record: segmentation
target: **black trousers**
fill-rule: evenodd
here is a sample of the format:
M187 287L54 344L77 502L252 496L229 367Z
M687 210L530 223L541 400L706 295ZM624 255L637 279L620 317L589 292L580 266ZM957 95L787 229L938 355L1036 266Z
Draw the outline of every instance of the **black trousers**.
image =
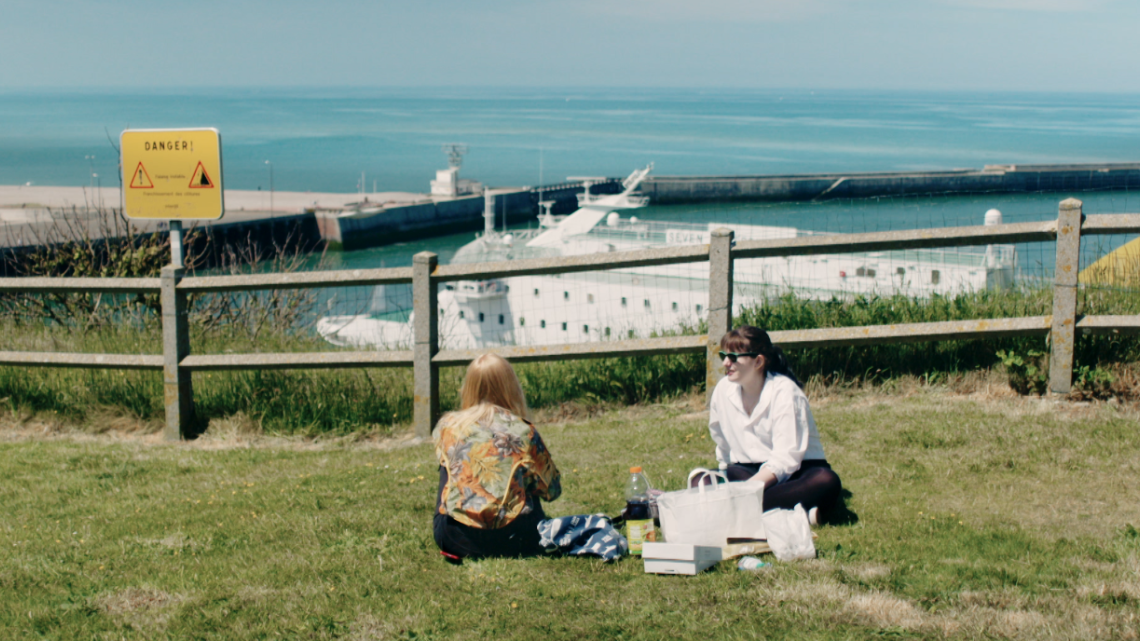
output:
M783 482L765 489L763 499L763 510L776 508L793 509L796 504L802 504L805 510L815 507L819 510L818 518L823 521L838 503L842 487L840 479L825 460L804 460L799 469ZM745 481L752 478L764 463L736 463L728 466L724 473L730 482Z
M461 523L449 516L439 513L443 489L447 480L447 471L441 465L439 488L437 495L436 513L433 522L433 534L438 547L445 552L464 558L537 556L543 553L537 528L539 522L546 518L539 500L533 501L535 508L531 513L521 515L505 527L496 529L479 529Z

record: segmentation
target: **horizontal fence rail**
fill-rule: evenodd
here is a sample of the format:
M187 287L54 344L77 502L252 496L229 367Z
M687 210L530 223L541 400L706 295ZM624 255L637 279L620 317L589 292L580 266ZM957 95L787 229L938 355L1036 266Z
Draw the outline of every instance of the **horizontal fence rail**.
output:
M671 265L706 261L709 257L708 245L698 245L609 253L515 260L486 263L459 264L439 266L433 273L433 277L441 281L473 280L534 275L547 275L601 270L608 269Z
M195 277L188 277L181 279L177 286L178 290L193 293L229 292L240 291L298 289L345 286L366 286L392 284L404 284L412 282L412 268L387 268L382 269L333 270L329 271Z
M1140 334L1140 316L1118 315L1091 315L1077 318L1076 327L1082 334L1106 335L1111 334Z
M161 285L160 278L101 278L79 277L62 278L58 277L10 277L0 279L0 292L13 293L158 293Z
M0 366L29 366L92 369L160 370L163 368L164 359L162 355L148 355L81 353L0 351Z
M1031 336L1050 336L1050 391L1063 394L1071 390L1075 334L1140 334L1140 316L1099 315L1077 316L1075 303L1080 240L1083 235L1140 233L1140 214L1082 215L1080 200L1062 201L1057 220L1016 224L807 236L789 239L734 241L731 230L713 230L709 244L474 264L438 265L434 253L417 253L412 267L220 276L185 277L181 269L165 268L161 278L0 278L0 293L162 293L163 354L149 355L0 351L0 365L110 369L163 370L167 411L167 438L183 438L192 419L193 405L189 373L205 371L412 367L415 379L415 429L420 436L428 436L439 414L438 369L466 364L482 353L495 353L516 362L695 353L706 353L708 393L719 378L718 341L732 326L733 264L735 259L853 253L1030 242L1057 242L1053 315L872 326L773 331L770 337L786 349ZM438 330L438 284L445 282L707 262L709 266L708 334L534 346L507 346L441 351ZM413 350L190 355L186 315L188 294L399 284L412 284L415 319Z
M1106 214L1088 216L1081 225L1081 235L1097 235L1120 234L1140 232L1140 214Z
M848 346L895 343L1018 337L1044 335L1050 331L1051 317L1047 316L969 320L853 327L821 328L817 329L776 331L770 333L771 340L783 348L794 348Z
M925 229L802 237L790 239L741 241L733 247L733 258L751 258L848 253L986 245L1000 243L1051 241L1056 239L1056 221L1039 223L1023 223L995 226L976 226L930 229Z
M483 353L494 353L514 362L584 359L623 356L638 356L685 353L702 353L708 345L707 335L664 337L653 338L553 345L493 347L469 350L442 350L432 358L432 362L442 366L466 365Z
M180 367L193 371L281 370L286 369L325 369L367 367L390 367L411 366L413 362L412 351L374 351L358 352L329 352L204 355L190 355L180 361Z
M769 333L772 341L784 348L811 348L951 340L963 340L1042 336L1049 335L1052 323L1052 316L984 319L870 326L774 331ZM1140 316L1091 315L1077 318L1076 329L1083 334L1140 334Z

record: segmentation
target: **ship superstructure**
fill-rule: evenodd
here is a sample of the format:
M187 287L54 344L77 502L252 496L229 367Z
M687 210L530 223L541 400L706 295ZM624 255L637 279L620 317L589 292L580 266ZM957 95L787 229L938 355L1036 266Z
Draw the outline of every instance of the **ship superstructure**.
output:
M635 337L696 326L707 315L708 263L693 263L570 274L530 276L447 283L439 290L440 338L443 349L458 349L497 345L543 345ZM747 259L736 261L734 269L734 311L791 292L798 296L821 299L848 298L858 294L903 294L919 297L1012 285L1017 255L1012 245L992 245L982 249L919 250ZM504 232L494 230L494 193L486 192L485 232L457 252L452 263L470 263L541 257L607 253L676 245L708 244L711 230L724 227L734 230L736 240L780 239L827 233L786 227L710 222L701 224L639 220L636 216L623 217L620 212L644 207L649 199L634 192L651 170L651 165L630 174L619 194L594 195L586 187L575 213L557 220L547 209L540 216L540 229ZM406 347L412 343L410 312L378 290L372 314L323 317L317 331L329 342L343 346ZM987 224L1001 221L988 214Z

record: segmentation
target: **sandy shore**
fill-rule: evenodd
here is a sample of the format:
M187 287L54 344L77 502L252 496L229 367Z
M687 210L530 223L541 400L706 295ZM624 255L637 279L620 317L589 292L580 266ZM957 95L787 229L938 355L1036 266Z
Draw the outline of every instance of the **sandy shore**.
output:
M356 193L327 193L275 191L272 195L267 191L225 190L224 197L227 212L252 211L286 214L301 213L306 207L338 208L350 203L361 202L365 197L369 202L382 203L404 203L431 198L427 195L404 192ZM109 187L90 189L86 187L18 186L0 186L0 218L7 222L18 222L12 219L21 217L21 210L42 210L48 208L58 208L119 207L121 202L120 189Z

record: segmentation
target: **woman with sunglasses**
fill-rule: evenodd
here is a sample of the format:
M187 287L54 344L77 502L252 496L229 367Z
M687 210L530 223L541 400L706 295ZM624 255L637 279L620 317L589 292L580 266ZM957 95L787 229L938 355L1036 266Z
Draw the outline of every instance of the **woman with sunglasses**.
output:
M764 484L763 509L781 508L790 509L801 503L814 524L823 521L838 503L841 486L840 479L827 462L808 402L781 349L773 344L765 331L751 326L741 326L722 337L720 354L726 375L715 387L710 404L710 431L720 468L729 481L747 481Z

